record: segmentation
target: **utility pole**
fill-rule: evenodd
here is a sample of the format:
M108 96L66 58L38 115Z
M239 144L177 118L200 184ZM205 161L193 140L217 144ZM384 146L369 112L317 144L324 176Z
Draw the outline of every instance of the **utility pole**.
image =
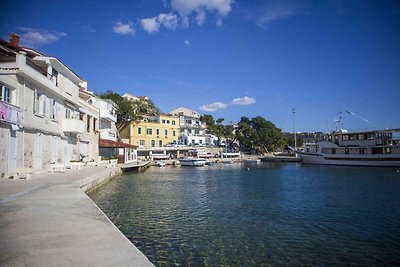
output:
M292 109L293 117L293 123L294 139L295 151L296 153L297 147L296 132L295 121L295 117L296 109L294 108Z

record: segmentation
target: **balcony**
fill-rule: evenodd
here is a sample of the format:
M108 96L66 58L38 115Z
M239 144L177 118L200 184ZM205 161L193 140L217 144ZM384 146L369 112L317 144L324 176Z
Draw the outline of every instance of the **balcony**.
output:
M74 133L79 134L84 132L85 126L84 122L80 120L76 119L63 119L62 124L62 131L65 133Z
M22 125L22 110L18 107L15 106L11 104L0 100L0 121L2 121L12 124Z

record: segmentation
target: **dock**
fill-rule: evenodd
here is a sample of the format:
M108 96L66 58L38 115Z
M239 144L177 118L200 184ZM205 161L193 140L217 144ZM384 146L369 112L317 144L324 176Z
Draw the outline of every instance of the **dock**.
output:
M154 266L118 229L85 193L92 188L113 178L119 173L119 168L93 167L88 167L78 170L67 170L63 173L44 173L32 174L31 180L20 180L0 179L0 234L0 266L38 266L42 267L51 266L138 266L149 267Z
M134 161L129 163L121 164L120 167L123 172L134 171L134 170L141 171L149 167L150 165L150 161Z

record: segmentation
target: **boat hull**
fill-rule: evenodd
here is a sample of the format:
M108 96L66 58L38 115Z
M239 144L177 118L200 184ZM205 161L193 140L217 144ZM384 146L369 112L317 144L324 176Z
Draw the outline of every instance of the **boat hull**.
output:
M355 166L365 166L388 167L400 167L400 159L395 156L389 157L385 157L381 155L377 156L373 155L370 155L362 157L356 157L349 155L343 155L335 157L331 155L318 154L298 153L299 156L304 164L332 165Z
M189 166L200 167L205 165L206 164L206 160L200 159L181 159L179 160L182 167L183 166Z

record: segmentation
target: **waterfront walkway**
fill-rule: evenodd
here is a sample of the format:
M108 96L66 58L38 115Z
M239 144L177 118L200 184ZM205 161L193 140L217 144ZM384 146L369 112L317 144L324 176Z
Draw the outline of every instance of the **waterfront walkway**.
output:
M109 220L85 193L82 187L88 189L88 185L95 183L99 178L104 179L118 173L116 168L92 167L60 173L52 173L34 174L30 180L18 180L0 179L0 266L153 266L148 260Z

